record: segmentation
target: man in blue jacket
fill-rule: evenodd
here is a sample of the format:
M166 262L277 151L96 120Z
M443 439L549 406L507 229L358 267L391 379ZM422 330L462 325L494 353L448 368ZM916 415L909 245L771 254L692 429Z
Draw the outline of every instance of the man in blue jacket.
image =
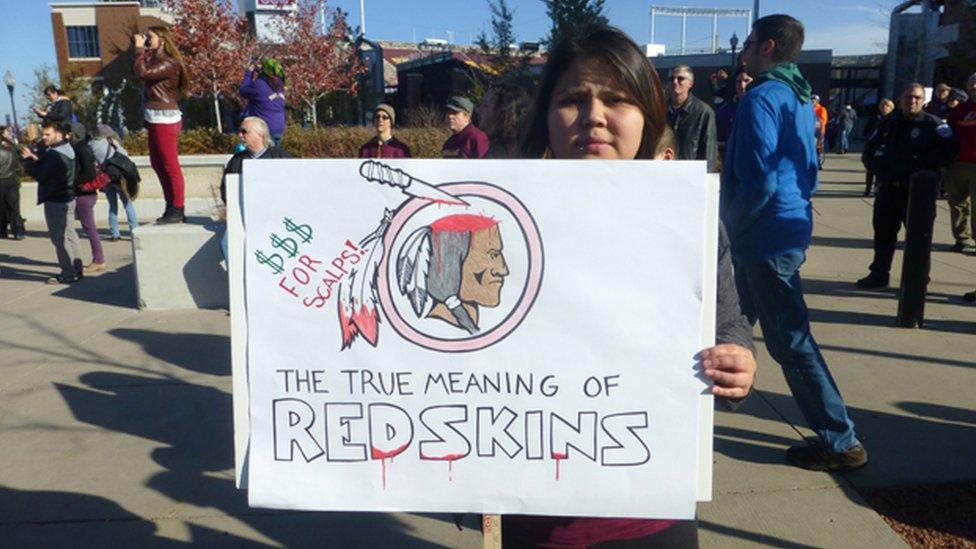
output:
M853 421L849 418L844 402L810 330L808 312L802 292L799 273L812 233L811 196L817 185L818 168L810 85L795 65L805 36L802 24L788 15L770 15L756 21L739 57L755 81L752 88L742 97L726 151L722 177L721 214L731 240L735 275L744 314L754 323L758 318L769 354L782 366L786 380L809 426L816 432L820 440L788 449L787 458L797 466L815 470L844 470L857 468L867 463L867 453L856 438Z

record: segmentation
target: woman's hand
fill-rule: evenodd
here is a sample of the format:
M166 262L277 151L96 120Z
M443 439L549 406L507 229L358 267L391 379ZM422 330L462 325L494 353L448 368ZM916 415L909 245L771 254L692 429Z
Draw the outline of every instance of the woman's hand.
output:
M26 147L21 147L20 154L21 158L26 159L36 160L39 158L31 150Z
M747 348L733 344L721 344L701 351L700 356L704 376L713 382L712 391L714 395L733 399L747 396L754 383L757 366L753 353Z
M42 118L47 115L47 110L44 109L40 107L34 107L33 109L36 114Z
M146 38L144 34L140 33L135 35L134 35L133 39L135 47L140 48L144 47L146 42Z

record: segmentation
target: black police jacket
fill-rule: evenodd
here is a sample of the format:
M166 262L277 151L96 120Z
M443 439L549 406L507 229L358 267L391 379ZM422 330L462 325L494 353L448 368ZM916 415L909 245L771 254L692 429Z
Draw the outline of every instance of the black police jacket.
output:
M940 119L926 112L921 112L910 118L906 118L896 111L881 120L877 130L870 138L862 155L862 162L868 170L873 172L883 181L907 181L912 174L925 170L938 170L954 160L958 149L958 143L950 127Z

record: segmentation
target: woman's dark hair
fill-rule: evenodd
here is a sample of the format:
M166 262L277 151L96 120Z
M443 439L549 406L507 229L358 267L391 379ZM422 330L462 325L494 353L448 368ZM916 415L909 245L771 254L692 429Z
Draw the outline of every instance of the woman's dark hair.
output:
M53 93L60 95L64 93L62 89L52 84L51 84L44 87L43 92L44 94Z
M549 145L548 124L548 113L555 86L560 77L576 62L591 59L597 59L605 64L619 77L619 81L641 111L644 117L643 136L635 159L653 159L657 145L666 124L666 109L663 87L654 67L637 45L627 35L617 28L603 24L592 24L584 27L575 32L567 32L554 46L545 65L522 138L520 148L525 158L542 158Z

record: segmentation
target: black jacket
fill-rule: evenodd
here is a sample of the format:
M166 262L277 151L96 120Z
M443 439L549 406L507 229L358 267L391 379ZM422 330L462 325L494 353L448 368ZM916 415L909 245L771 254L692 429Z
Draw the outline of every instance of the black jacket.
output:
M74 183L76 196L94 194L98 191L91 191L85 192L80 189L81 185L94 179L96 175L96 163L94 155L86 141L82 141L76 144L71 145L75 153L75 170Z
M18 152L13 146L3 141L0 145L0 179L16 179L18 175Z
M224 172L224 177L228 174L240 174L242 169L243 160L252 158L250 153L246 149L236 153L231 157L226 166ZM262 155L256 159L282 159L293 158L290 154L282 148L273 145L268 147ZM222 178L220 189L221 198L226 204L226 189L225 180Z
M25 169L38 183L37 192L38 196L37 203L52 202L66 203L74 200L75 158L74 151L69 143L64 141L39 153L37 161L30 160L24 161Z
M957 155L958 143L949 126L936 116L923 111L910 118L906 118L896 111L881 120L875 133L870 137L862 154L862 162L867 169L875 173L881 181L893 181L906 182L912 174L925 170L937 170L949 164Z
M678 143L677 160L707 160L707 171L712 172L717 172L717 132L714 112L711 107L693 95L689 94L688 98L682 106L677 108L669 105L668 110L668 119L675 133Z
M59 98L59 99L47 105L47 114L43 117L42 122L66 123L71 121L72 114L73 110L71 101L67 98Z

